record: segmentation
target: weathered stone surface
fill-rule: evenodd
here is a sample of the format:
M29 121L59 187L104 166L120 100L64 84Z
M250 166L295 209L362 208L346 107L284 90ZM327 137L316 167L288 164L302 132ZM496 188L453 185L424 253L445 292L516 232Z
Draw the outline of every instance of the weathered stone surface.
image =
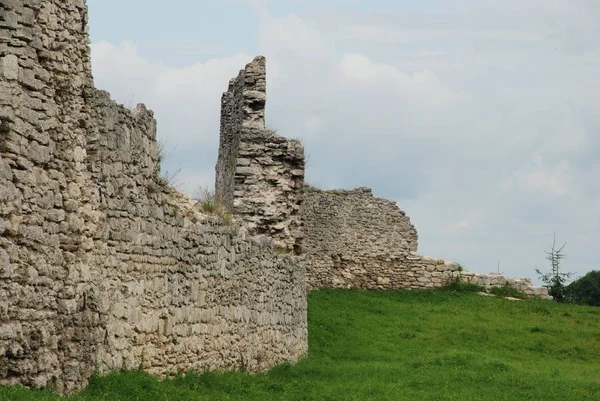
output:
M200 214L189 199L160 181L154 115L142 105L131 111L113 102L107 93L93 88L86 24L87 10L83 0L9 1L0 2L0 215L0 384L55 385L62 392L80 389L94 370L141 368L156 374L181 369L232 369L242 365L258 371L278 363L296 361L307 350L305 271L298 257L277 254L271 239L258 241L238 224L224 226L218 218ZM265 88L259 70L246 76L249 87ZM265 102L259 93L252 93L243 111Z
M4 79L9 80L17 80L19 76L19 69L18 58L14 55L10 54L0 58L0 74Z
M305 190L304 202L301 208L301 217L304 227L303 251L306 255L307 271L307 281L309 288L331 287L334 277L339 286L362 288L397 288L405 279L404 266L409 271L411 266L424 264L423 258L418 256L411 260L411 251L416 251L418 238L417 233L409 218L397 206L395 202L374 197L371 190L367 188L360 188L353 190L338 190L324 191L308 186ZM352 280L343 277L343 272L353 272ZM427 262L431 270L435 269L435 259ZM417 286L418 281L415 277L414 281Z
M510 278L495 274L484 275L460 270L458 265L439 259L417 255L418 239L416 230L404 212L392 201L373 197L371 190L365 187L352 190L336 190L324 191L307 186L301 208L301 218L304 230L303 243L307 275L307 285L309 289L328 287L393 290L401 288L410 289L422 289L442 287L451 279L458 276L463 281L477 284L487 287L509 285L528 294L544 297L548 296L546 289L533 286L530 280Z
M216 168L216 192L223 202L246 222L251 233L258 234L266 234L274 238L277 247L281 250L300 253L302 236L299 209L302 202L304 181L304 149L300 142L276 135L273 131L265 129L266 81L266 59L259 56L246 66L237 77L230 81L229 90L222 95L221 126L219 156Z

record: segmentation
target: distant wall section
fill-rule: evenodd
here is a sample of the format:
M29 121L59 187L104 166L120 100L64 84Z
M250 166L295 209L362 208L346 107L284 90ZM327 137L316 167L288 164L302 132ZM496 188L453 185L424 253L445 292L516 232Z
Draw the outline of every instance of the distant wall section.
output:
M354 190L321 190L307 186L300 214L304 224L304 250L307 274L307 285L309 289L330 288L328 287L390 290L397 289L425 289L442 287L455 278L489 288L496 286L509 285L530 295L547 296L547 289L533 286L529 279L508 278L497 274L482 274L459 270L459 265L439 259L417 255L418 234L407 215L392 201L374 197L369 188L358 188Z
M408 257L418 249L418 233L404 212L399 209L395 202L374 197L371 190L367 188L358 188L354 190L330 190L326 191L306 186L301 215L304 226L303 251L307 259L307 283L310 288L331 287L379 288L383 279L391 285L399 286L411 281L412 272L397 269L397 267L410 265ZM413 287L427 287L415 278ZM438 271L442 269L443 260L437 268L435 261L429 261Z

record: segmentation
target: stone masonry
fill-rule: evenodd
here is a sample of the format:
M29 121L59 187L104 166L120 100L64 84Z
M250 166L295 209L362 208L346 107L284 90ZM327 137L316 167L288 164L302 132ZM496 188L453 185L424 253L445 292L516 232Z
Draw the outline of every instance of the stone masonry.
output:
M458 265L443 260L417 255L418 234L407 215L392 201L376 198L368 188L324 191L304 184L304 150L298 141L286 139L265 128L266 84L266 62L264 57L257 57L229 83L229 87L222 98L220 147L216 171L216 192L225 205L232 209L246 224L249 232L274 238L278 252L300 254L306 270L306 283L308 290L330 287L372 289L423 289L441 287L457 276L463 281L479 284L488 288L508 284L530 295L547 296L546 289L533 286L530 280L507 278L493 274L485 275L459 270Z
M155 119L142 104L132 111L113 103L107 93L93 89L87 31L87 9L83 0L3 0L0 4L0 385L20 383L39 387L52 383L63 393L82 388L93 371L140 368L159 374L180 369L231 369L243 365L252 370L262 370L282 362L294 362L307 351L305 270L298 257L278 254L272 239L254 236L238 224L224 225L218 217L201 215L188 197L170 188L159 176Z
M273 238L280 251L300 253L302 236L299 212L302 201L304 182L304 149L300 142L282 137L265 128L266 84L266 61L264 57L257 57L242 70L237 77L231 80L228 91L224 93L222 99L221 130L219 156L216 168L216 193L225 204L243 219L251 233L259 235L263 234Z
M140 104L132 111L111 101L108 93L93 88L85 0L1 0L0 5L0 385L20 384L42 387L53 383L61 393L81 389L94 371L102 373L117 369L142 369L158 375L181 369L231 369L242 366L258 372L283 362L295 362L307 352L307 290L328 287L383 289L440 287L453 276L489 287L509 283L529 293L545 294L527 281L461 271L456 264L417 255L417 232L406 215L393 202L373 197L369 189L322 191L304 185L304 149L299 141L286 139L265 128L266 64L264 57L258 57L232 80L222 99L221 136L216 173L216 195L239 216L229 225L218 217L201 214L191 199L161 180L154 114Z
M228 90L222 96L221 131L219 157L216 167L216 192L225 204L243 219L252 234L263 234L274 238L279 252L301 254L306 268L306 281L308 290L329 287L372 289L421 289L442 287L455 277L488 287L509 284L531 295L547 295L544 288L536 288L528 279L513 279L491 274L483 275L459 270L458 265L441 260L417 255L418 233L404 212L392 201L374 197L370 188L324 191L304 184L304 151L299 142L278 136L265 128L266 84L265 57L257 57L230 82Z
M459 277L461 281L482 285L486 287L509 285L530 295L547 296L546 288L534 287L529 279L506 278L495 274L480 274L459 270L459 265L438 259L417 255L417 232L404 212L398 208L395 202L374 197L369 188L360 188L353 190L321 190L307 186L300 215L304 225L304 238L303 247L307 273L307 285L309 290L330 287L389 290L402 288L409 289L424 289L441 287L447 284L449 280Z
M229 83L229 90L223 94L221 114L221 138L216 173L216 190L219 197L243 219L251 233L264 234L275 239L279 253L293 252L302 255L306 268L306 282L309 290L327 287L374 289L395 289L399 288L420 289L441 287L454 277L488 287L508 284L530 295L547 296L546 289L533 286L530 280L507 278L493 274L485 275L459 270L458 265L442 260L417 255L418 233L404 212L393 201L375 198L369 188L326 191L304 185L304 152L300 143L276 135L265 128L266 82L265 57L257 57Z

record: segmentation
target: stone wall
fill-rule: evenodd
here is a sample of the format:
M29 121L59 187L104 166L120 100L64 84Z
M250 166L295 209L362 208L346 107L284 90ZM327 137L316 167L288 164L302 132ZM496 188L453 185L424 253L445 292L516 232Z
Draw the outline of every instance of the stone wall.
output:
M35 1L5 0L0 3L0 205L0 383L22 382L27 384L44 385L55 376L68 387L93 370L95 344L101 340L99 315L83 305L86 293L94 286L92 276L81 273L91 267L93 241L91 236L95 229L85 161L85 146L87 110L82 91L91 84L89 52L85 28L86 10L83 2L55 0Z
M19 383L41 387L53 382L59 391L69 392L81 388L95 369L103 373L113 369L141 368L154 373L193 368L229 369L241 366L258 371L282 362L294 362L307 351L306 290L324 287L353 287L366 289L437 288L454 276L488 286L513 283L530 292L536 291L529 281L459 271L454 264L417 255L417 233L407 216L392 202L376 198L365 188L349 191L321 191L304 186L304 152L300 141L286 139L265 128L266 74L264 57L258 57L233 79L222 99L221 138L216 174L216 194L241 217L233 225L199 212L191 199L169 187L160 177L155 116L142 105L131 111L113 102L107 93L93 88L87 30L87 9L84 0L3 0L0 4L0 385Z
M304 182L304 150L301 142L276 135L272 130L265 129L266 81L266 61L264 57L257 57L242 70L237 77L231 80L228 90L222 98L221 130L219 156L216 168L216 192L220 199L238 215L243 219L251 233L260 235L265 234L274 239L279 249L288 252L300 253L302 237L301 222L299 216L299 211L302 201Z
M529 278L517 278L505 277L498 273L492 273L484 274L466 271L462 271L457 274L459 275L461 281L467 283L473 283L483 286L487 289L494 287L500 287L506 285L519 290L530 296L539 297L545 299L552 299L548 294L548 289L545 287L534 286Z
M425 289L442 287L455 277L460 277L461 281L478 284L487 288L508 284L530 295L548 296L546 289L533 286L530 280L509 278L493 274L481 274L458 270L458 265L443 260L417 255L418 237L416 230L404 212L398 208L395 202L374 197L370 188L360 188L353 190L322 190L307 186L301 210L301 216L304 226L303 252L305 253L308 289L314 289L331 287L387 290L400 289Z
M90 69L85 2L76 0L6 0L0 3L0 384L22 384L40 386L54 383L60 391L69 392L84 386L92 372L124 368L142 368L153 373L192 368L230 369L242 365L257 371L278 363L296 361L307 350L305 270L297 257L278 254L274 243L268 238L254 236L238 224L226 225L217 217L201 215L188 197L170 188L159 176L155 121L152 113L140 104L133 112L112 102L107 93L94 89Z
M303 249L307 257L308 287L345 286L349 285L359 288L372 288L377 285L377 277L388 277L383 272L398 264L400 259L404 265L407 256L412 251L417 251L418 234L406 214L397 207L395 202L374 197L371 190L367 188L360 188L353 190L338 190L324 191L307 186L301 216L304 226L304 236Z
M99 289L105 297L107 315L105 339L98 349L98 361L104 370L116 369L122 364L128 367L142 367L151 372L197 367L218 369L233 368L243 364L252 370L264 369L282 361L294 361L306 352L306 306L303 267L295 257L277 255L273 242L267 238L250 236L240 225L225 226L215 217L210 218L200 215L187 197L169 189L157 176L155 124L152 114L140 106L132 112L115 105L104 92L95 91L88 98L92 121L102 124L89 124L89 170L97 187L99 210L104 210L102 230L96 232L98 243L94 248L106 265Z
M418 234L407 215L392 201L374 197L370 188L324 191L304 185L304 169L303 148L299 142L282 137L265 128L266 83L266 62L264 57L258 57L229 82L229 89L222 96L221 129L219 156L216 168L216 193L223 202L242 218L251 233L264 234L275 239L278 252L302 254L306 265L308 290L329 287L372 289L395 289L400 288L421 289L441 287L454 277L489 287L508 283L530 294L543 294L544 290L533 287L529 280L508 278L458 271L458 265L441 260L417 255Z

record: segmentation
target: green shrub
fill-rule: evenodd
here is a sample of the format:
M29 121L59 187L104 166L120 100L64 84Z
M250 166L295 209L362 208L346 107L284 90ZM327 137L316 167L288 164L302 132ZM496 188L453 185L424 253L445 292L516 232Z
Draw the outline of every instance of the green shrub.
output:
M574 303L593 306L600 306L600 271L591 271L582 277L569 284L566 288L567 298L569 302Z
M494 287L490 288L490 293L498 296L505 297L522 298L526 298L526 294L524 292L507 284L502 285L504 286Z
M197 191L196 198L198 201L198 206L201 211L206 214L219 216L222 220L223 224L230 225L233 221L233 217L230 211L222 202L215 192L205 187L200 187Z
M447 291L462 292L485 292L485 287L477 284L472 283L468 283L461 281L460 277L454 277L450 278L444 287L441 289Z

